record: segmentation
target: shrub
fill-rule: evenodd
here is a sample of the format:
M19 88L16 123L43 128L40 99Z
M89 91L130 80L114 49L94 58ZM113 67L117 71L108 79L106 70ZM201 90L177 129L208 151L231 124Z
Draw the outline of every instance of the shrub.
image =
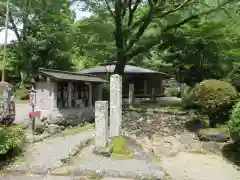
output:
M176 87L168 87L170 88L166 88L164 92L164 95L168 97L172 97L172 96L176 97L180 97L181 92L180 94L180 88Z
M240 100L234 107L228 123L228 127L229 127L230 134L232 138L235 142L239 142L240 140Z
M0 126L0 156L3 156L14 150L20 150L22 147L24 140L24 132L22 127L17 125L12 125L10 126Z
M182 107L185 109L199 109L199 105L195 103L197 102L193 101L193 93L192 88L188 87L190 88L187 88L183 97L182 98Z
M228 119L229 111L231 108L238 95L236 89L229 83L223 81L211 79L212 80L205 80L195 86L192 91L191 96L192 101L196 103L200 107L202 111L208 115L210 119L210 125L215 127L216 123L220 123L227 120Z

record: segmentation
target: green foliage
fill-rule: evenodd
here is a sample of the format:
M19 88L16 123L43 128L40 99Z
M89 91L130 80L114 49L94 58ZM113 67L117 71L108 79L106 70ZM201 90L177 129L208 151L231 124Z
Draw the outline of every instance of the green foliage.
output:
M205 80L200 83L196 85L192 91L192 100L201 107L202 111L208 115L210 119L210 123L212 127L213 126L218 122L227 121L228 113L228 112L231 108L234 102L234 101L237 97L237 93L235 88L230 84L226 82L218 80L212 79L208 80Z
M15 98L19 100L27 100L29 97L29 90L25 88L18 88L20 89L16 89L15 94Z
M170 88L166 88L164 92L164 95L168 97L172 97L172 96L176 97L180 97L180 89L177 87L168 87Z
M236 64L233 68L231 72L228 74L227 79L228 81L234 85L239 92L240 92L240 65Z
M21 149L23 145L24 139L25 137L24 132L22 127L17 125L13 125L9 126L1 126L0 129L0 156L4 155L11 151L15 149Z
M8 59L7 68L15 75L18 80L22 84L31 79L36 74L39 67L42 67L56 69L69 69L72 67L71 58L71 49L73 44L71 37L71 26L73 22L73 15L70 9L70 3L68 0L48 1L39 1L35 0L27 1L22 1L10 0L10 10L9 19L11 27L10 28L15 34L17 40L8 45ZM5 17L3 12L0 12L0 19ZM4 23L0 21L0 28L4 26ZM18 28L20 23L22 28Z
M236 142L240 141L240 100L234 107L228 123L228 127L229 127L231 138Z

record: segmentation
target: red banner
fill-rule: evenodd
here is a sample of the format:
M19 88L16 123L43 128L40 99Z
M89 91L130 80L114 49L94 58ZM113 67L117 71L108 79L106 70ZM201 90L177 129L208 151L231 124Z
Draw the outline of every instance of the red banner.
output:
M35 111L33 112L29 112L29 116L40 116L40 111Z

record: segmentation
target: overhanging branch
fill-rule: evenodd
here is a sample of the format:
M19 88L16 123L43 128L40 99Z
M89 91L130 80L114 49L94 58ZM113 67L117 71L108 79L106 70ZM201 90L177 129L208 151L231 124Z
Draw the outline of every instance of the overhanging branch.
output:
M111 8L109 3L108 0L105 0L106 5L108 10L113 18L115 18L115 15Z
M133 46L137 41L139 41L140 38L143 34L151 22L152 17L154 10L155 4L151 1L153 0L148 0L149 8L149 10L146 18L142 25L140 26L135 36L130 40L125 52L128 52Z
M163 30L161 34L162 34L168 31L168 30L177 28L189 22L194 19L198 19L200 17L204 15L207 15L212 13L220 9L227 4L235 0L229 0L216 7L200 13L196 14L184 19L181 21L175 24L168 26ZM134 50L128 53L126 53L127 59L129 59L139 54L147 49L149 49L153 47L154 46L159 43L159 39L155 38L157 39L153 41L148 43L143 46L140 46Z

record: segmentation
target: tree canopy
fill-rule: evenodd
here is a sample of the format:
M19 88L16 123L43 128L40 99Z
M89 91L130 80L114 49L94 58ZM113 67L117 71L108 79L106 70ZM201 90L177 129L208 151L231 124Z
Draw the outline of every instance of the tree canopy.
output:
M45 0L41 1L35 0L10 0L9 27L15 33L17 40L10 43L7 48L7 73L10 78L13 73L19 84L21 85L29 81L39 67L58 69L77 69L107 63L116 63L115 73L122 74L126 64L132 64L170 73L175 74L179 81L192 85L206 78L217 78L234 77L239 68L239 33L240 25L238 21L239 13L239 0L204 1L188 0L184 1L140 0L71 0ZM72 10L71 5L75 6L79 3L84 4L83 10L90 11L92 16L75 21L75 14ZM3 30L6 10L5 1L0 0L0 30ZM0 57L3 57L1 49Z

